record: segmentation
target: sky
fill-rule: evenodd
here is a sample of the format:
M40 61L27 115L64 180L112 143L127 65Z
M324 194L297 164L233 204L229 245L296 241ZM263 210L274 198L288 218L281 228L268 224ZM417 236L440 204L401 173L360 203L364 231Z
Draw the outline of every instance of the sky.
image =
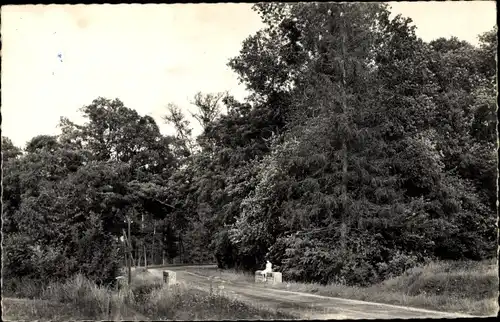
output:
M174 103L185 111L192 110L191 100L196 92L212 92L227 91L242 100L247 93L227 64L229 59L238 55L243 40L263 27L258 14L251 10L251 4L218 4L130 5L36 5L2 6L2 71L1 75L2 97L2 135L10 138L15 145L22 147L33 137L40 134L59 134L57 126L61 115L79 123L84 121L78 109L98 97L119 98L128 107L137 110L139 114L154 117L163 133L171 133L172 129L163 124L161 117L165 114L167 103ZM417 27L417 35L427 41L440 37L455 36L477 45L477 35L489 30L496 24L496 7L494 1L447 1L443 2L391 2L392 13L410 17ZM194 127L194 133L200 130Z

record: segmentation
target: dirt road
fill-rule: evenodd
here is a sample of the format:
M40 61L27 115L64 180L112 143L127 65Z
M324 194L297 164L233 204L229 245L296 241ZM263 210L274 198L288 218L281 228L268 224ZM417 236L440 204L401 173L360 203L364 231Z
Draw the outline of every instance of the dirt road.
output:
M241 300L245 302L250 302L262 306L266 306L288 312L300 316L304 319L363 319L422 318L447 318L470 317L465 315L433 311L421 309L353 300L337 298L304 293L273 289L254 285L248 282L233 282L210 278L186 271L187 267L178 266L165 268L176 272L178 281L183 281L196 287L210 289L211 282L214 288ZM150 268L151 273L162 275L162 268Z

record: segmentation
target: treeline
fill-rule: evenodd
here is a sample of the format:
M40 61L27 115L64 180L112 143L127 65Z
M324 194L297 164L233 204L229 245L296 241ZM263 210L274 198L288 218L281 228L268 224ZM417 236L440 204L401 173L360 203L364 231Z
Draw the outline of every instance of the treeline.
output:
M159 264L179 257L181 262L197 263L217 261L219 266L254 270L268 258L288 279L368 285L428 259L482 259L496 256L497 125L496 120L496 27L481 36L478 48L455 38L442 38L426 43L416 36L411 20L398 16L390 20L387 6L377 3L271 3L254 5L267 27L245 40L239 55L228 62L252 94L242 103L225 93L195 95L196 113L192 114L204 130L194 139L188 122L179 108L170 104L164 120L176 128L176 136L163 136L152 117L141 116L118 101L100 98L81 109L88 122L81 126L62 118L60 136L36 136L21 150L2 137L3 177L3 279L23 277L41 279L67 277L79 271L101 282L111 282L125 255L121 238L127 228L126 220L132 220L133 259L138 263Z

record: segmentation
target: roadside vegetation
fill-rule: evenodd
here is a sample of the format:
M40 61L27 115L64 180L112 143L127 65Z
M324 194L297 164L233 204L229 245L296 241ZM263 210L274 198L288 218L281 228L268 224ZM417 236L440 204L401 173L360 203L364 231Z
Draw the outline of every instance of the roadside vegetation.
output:
M57 315L67 308L86 318L236 318L279 313L264 313L225 298L181 285L167 289L156 282L138 279L128 289L113 289L121 266L216 262L219 268L249 271L245 278L253 280L252 273L268 260L282 273L288 289L349 298L452 311L484 314L494 309L496 267L483 268L483 264L497 257L497 119L496 26L478 36L477 46L453 37L425 41L419 38L410 18L392 15L388 4L363 2L326 3L258 3L253 8L266 26L243 41L240 52L227 63L250 94L240 101L229 93L199 93L193 96L193 122L199 122L201 133L195 136L185 108L168 104L161 121L176 131L165 135L154 117L140 114L117 98L99 97L81 108L82 123L61 116L58 135L36 135L21 148L2 135L2 296L20 299L6 301L7 311L15 317L15 307L28 306L25 312L56 314L49 306L58 306Z
M184 283L168 286L162 282L161 278L146 272L134 273L132 284L114 288L99 286L80 275L61 283L54 282L42 287L26 281L19 285L16 293L5 292L2 304L3 320L41 320L62 321L80 319L103 320L210 320L233 319L293 319L294 316L263 307L256 307L230 297L220 290L203 290Z
M499 282L497 260L486 260L481 262L465 261L436 261L409 269L402 274L388 279L380 283L367 287L350 286L338 283L325 285L314 283L286 282L277 285L253 284L260 287L268 287L285 290L380 303L406 306L433 310L482 316L488 316L495 315L498 311L498 286ZM188 271L205 276L218 276L222 279L233 282L254 282L254 276L250 273L234 270L225 270L206 268L193 268Z

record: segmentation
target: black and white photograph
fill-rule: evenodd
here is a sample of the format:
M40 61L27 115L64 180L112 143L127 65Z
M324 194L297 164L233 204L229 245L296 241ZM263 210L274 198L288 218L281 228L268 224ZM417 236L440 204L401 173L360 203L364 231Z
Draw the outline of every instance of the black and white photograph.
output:
M176 3L150 4L13 4L1 6L1 220L1 305L3 321L112 321L442 319L493 317L499 314L498 234L497 1L346 2Z

